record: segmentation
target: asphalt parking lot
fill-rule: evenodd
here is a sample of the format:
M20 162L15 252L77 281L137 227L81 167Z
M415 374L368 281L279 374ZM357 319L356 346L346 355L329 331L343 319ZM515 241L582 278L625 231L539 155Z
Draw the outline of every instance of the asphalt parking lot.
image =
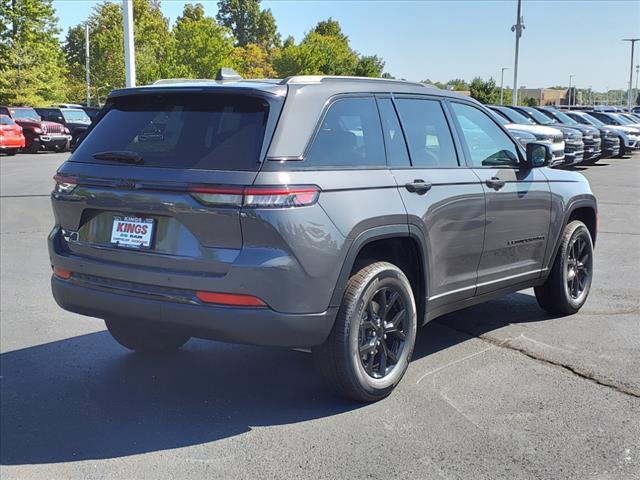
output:
M329 396L314 376L310 356L302 352L192 340L179 352L165 357L135 355L118 346L104 330L102 322L61 311L50 296L46 237L53 223L48 197L54 172L67 154L42 154L0 158L1 269L0 350L0 475L2 479L197 478L298 478L535 479L640 479L640 202L640 153L629 158L605 160L583 170L600 202L600 230L597 241L594 284L588 302L578 315L556 319L539 309L530 290L439 318L420 331L413 360L400 387L388 399L372 405L356 404Z

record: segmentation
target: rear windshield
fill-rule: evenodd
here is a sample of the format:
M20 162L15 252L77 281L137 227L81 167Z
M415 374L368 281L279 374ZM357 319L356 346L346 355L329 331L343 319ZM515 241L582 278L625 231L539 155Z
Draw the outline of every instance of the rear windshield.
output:
M15 123L9 116L5 115L0 115L0 125L14 125Z
M133 152L142 158L143 166L189 169L226 170L258 170L269 107L267 101L254 97L226 95L163 94L159 95L143 95L118 99L72 155L70 161L93 163L113 163L113 160L98 160L93 157L95 153L121 151Z
M62 110L62 113L66 121L69 122L90 123L90 119L88 115L82 110Z

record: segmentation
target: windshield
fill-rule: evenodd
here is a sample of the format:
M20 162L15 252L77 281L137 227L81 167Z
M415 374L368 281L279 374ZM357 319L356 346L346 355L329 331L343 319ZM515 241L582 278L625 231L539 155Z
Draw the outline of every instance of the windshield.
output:
M164 94L151 97L143 95L118 99L75 151L70 161L93 163L100 162L111 162L107 155L96 160L94 154L123 151L132 152L141 158L144 166L190 169L229 170L258 170L269 105L265 100L247 96L188 94Z
M631 122L634 123L638 123L638 119L636 119L634 115L630 114L619 114L622 116L627 119Z
M490 109L491 110L489 110L492 115L500 124L505 125L509 124L510 122L501 115L499 114L495 111Z
M539 124L546 125L550 125L556 123L558 123L554 120L553 120L537 110L533 109L527 109L526 112L530 114Z
M565 113L558 111L553 111L553 115L558 119L565 124L572 125L578 125L578 122Z
M10 109L11 114L14 119L29 120L41 121L41 118L34 109L30 108L21 108L19 109Z
M629 125L633 123L622 115L620 114L618 114L612 113L611 116L618 120L619 124L624 125Z
M505 108L500 108L499 111L505 115L512 123L522 124L526 124L535 125L536 123L532 120L519 112L511 109Z
M71 122L90 123L91 121L88 115L82 110L62 110L62 115L63 113L64 118L67 122Z
M595 126L605 126L605 124L600 120L599 119L588 114L581 115L586 121Z

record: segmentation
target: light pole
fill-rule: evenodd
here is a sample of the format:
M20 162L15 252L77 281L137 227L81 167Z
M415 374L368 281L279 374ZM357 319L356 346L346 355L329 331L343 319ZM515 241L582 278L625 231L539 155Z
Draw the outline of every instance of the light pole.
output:
M635 42L640 41L640 38L630 38L628 39L622 39L622 41L627 41L631 43L631 50L630 71L630 75L628 95L628 110L631 111L631 98L633 78L634 49Z
M522 22L523 20L521 13L522 11L522 0L517 0L517 15L516 24L511 27L511 31L515 33L516 40L515 47L514 76L514 80L512 96L512 105L517 107L518 103L518 72L519 50L519 44L520 38L525 27Z
M575 75L571 74L573 75L569 75L569 81L568 100L568 108L570 111L571 107L572 87L572 80Z
M501 70L501 75L500 94L500 105L502 105L504 104L503 99L503 95L504 75L504 71L509 69L509 67L502 67Z
M86 81L86 102L87 106L90 106L91 99L90 84L90 58L89 35L89 27L88 22L85 26L85 59Z
M124 31L124 43L125 65L125 83L126 87L134 87L136 83L135 53L133 27L133 0L122 0Z
M640 93L638 90L638 80L640 69L640 65L636 65L636 78L635 93L637 98L640 94Z

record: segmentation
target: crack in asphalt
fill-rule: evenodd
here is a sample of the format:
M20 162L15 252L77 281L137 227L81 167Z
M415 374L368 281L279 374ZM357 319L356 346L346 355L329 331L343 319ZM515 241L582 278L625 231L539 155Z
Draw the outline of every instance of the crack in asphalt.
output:
M479 335L445 324L444 326L456 331L485 341L495 346L520 353L532 359L542 363L560 368L578 377L586 380L598 385L610 388L617 392L637 398L640 398L640 389L616 382L601 376L594 372L575 366L541 356L522 347L512 343L511 338L507 338L503 340L499 340L483 334Z

